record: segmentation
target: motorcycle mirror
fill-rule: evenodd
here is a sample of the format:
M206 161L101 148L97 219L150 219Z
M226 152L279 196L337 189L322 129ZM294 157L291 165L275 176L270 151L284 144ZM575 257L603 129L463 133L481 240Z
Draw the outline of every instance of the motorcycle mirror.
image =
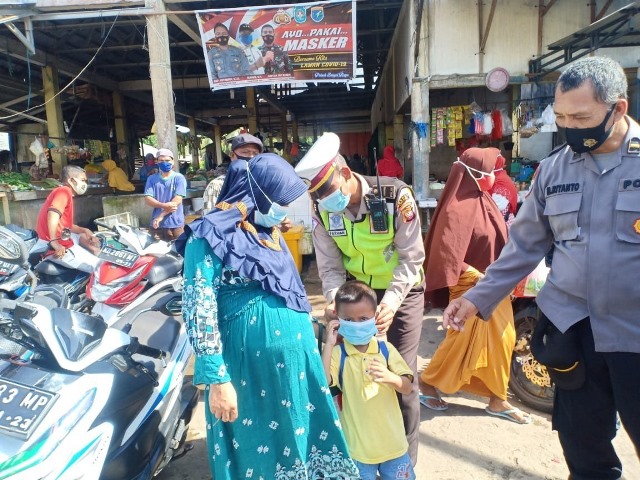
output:
M62 240L69 240L71 237L71 230L68 228L64 228L63 230L62 228L61 234L59 239Z
M0 260L1 260L14 265L23 265L27 262L29 254L27 245L20 236L3 226L0 226Z

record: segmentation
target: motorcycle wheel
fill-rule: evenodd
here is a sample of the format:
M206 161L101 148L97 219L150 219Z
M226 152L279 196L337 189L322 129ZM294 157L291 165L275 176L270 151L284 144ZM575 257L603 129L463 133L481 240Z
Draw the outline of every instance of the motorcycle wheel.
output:
M537 319L537 306L530 306L516 313L514 319L516 334L516 344L512 355L509 386L513 393L526 405L542 412L551 413L553 409L554 387L544 366L538 363L531 353L530 342Z

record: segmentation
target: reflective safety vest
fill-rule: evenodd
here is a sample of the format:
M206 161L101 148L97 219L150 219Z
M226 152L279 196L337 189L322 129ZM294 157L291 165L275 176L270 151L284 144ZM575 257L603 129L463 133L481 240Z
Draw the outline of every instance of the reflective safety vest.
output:
M374 232L370 214L364 215L362 219L352 222L341 213L334 213L316 210L325 228L343 254L343 263L346 271L355 278L366 283L373 288L386 290L393 278L393 272L398 263L398 254L394 246L396 207L397 192L403 187L407 187L405 183L395 179L384 178L385 185L381 186L387 205L387 232ZM365 181L375 190L376 178L364 176Z

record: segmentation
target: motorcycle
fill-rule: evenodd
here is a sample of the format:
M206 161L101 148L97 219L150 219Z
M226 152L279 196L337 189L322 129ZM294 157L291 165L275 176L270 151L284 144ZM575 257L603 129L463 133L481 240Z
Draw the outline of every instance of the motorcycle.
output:
M181 280L180 274L183 262L182 257L173 251L170 243L155 239L152 235L143 230L119 223L110 226L97 220L96 224L108 229L109 233L103 233L101 239L102 245L98 257L102 260L95 272L89 278L86 291L88 299L94 302L91 309L91 313L101 315L109 324L118 317L125 314L154 293Z
M553 409L554 387L546 368L536 360L531 351L530 347L534 329L540 315L540 311L535 301L536 296L543 284L549 269L544 264L544 259L534 272L517 285L512 295L513 299L514 319L516 334L516 342L512 356L510 371L509 387L524 404L541 411L551 413Z
M86 288L90 278L90 274L51 261L51 252L42 251L42 260L34 266L34 270L39 280L38 292L42 295L49 295L55 298L59 301L61 306L67 308L80 311L89 312L91 307L91 303L86 294ZM57 240L67 240L72 237L70 229L66 228L61 233L61 237Z
M0 299L0 337L25 348L21 356L0 352L0 480L47 479L74 480L147 480L158 474L172 459L179 458L191 449L186 440L190 420L199 396L198 390L185 377L185 370L193 353L181 319L181 292L169 287L156 292L110 326L99 316L60 307L51 296L38 294L34 289L22 300ZM18 236L0 226L0 260L26 268L28 251ZM28 269L33 282L36 276Z
M23 297L28 292L28 275L26 270L20 266L6 262L0 260L0 298L6 298L15 299ZM39 253L33 251L38 239L36 232L32 230L23 228L17 225L9 224L4 227L13 232L21 238L25 243L29 252L29 262L33 267L40 259Z

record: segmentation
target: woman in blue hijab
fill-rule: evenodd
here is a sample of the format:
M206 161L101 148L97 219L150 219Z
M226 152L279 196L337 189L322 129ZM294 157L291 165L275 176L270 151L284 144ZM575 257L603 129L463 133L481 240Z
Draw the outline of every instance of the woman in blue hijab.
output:
M232 162L215 207L209 214L185 227L185 233L178 242L178 249L184 249L183 317L196 355L193 383L205 385L208 455L213 477L217 480L236 480L241 478L288 479L360 478L350 457L325 377L311 322L310 305L293 260L277 227L286 215L285 207L308 190L287 162L275 154L261 154L248 161L238 160Z

